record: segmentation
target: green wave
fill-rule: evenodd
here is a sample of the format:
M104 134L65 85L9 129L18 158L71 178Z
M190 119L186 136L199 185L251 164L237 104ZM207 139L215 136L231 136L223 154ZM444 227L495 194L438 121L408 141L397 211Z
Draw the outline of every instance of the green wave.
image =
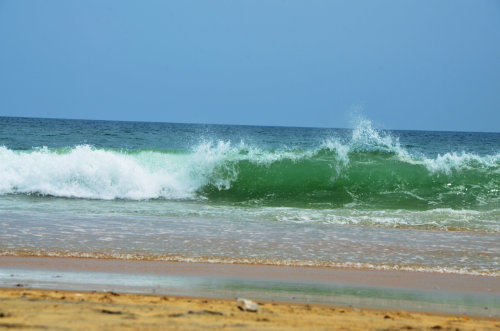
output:
M438 208L468 209L487 208L500 208L500 166L498 162L488 163L463 155L460 162L449 163L450 158L458 159L456 155L430 160L403 159L395 153L379 152L359 152L349 153L347 162L336 152L322 150L310 157L304 157L297 160L284 158L267 165L250 160L239 160L230 167L222 167L212 175L217 178L234 176L229 188L224 189L212 183L200 188L199 193L214 201L234 203L249 203L273 206L290 206L315 208L332 207L341 207L351 204L373 208L408 209L422 210Z
M482 210L500 209L500 155L480 156L464 152L460 154L449 153L432 158L414 156L393 142L364 140L356 140L346 145L334 140L325 142L316 149L287 149L273 150L221 141L202 143L191 149L99 149L86 145L69 148L51 149L43 148L30 151L14 151L0 146L0 194L20 193L109 200L114 199L194 199L205 198L215 204L326 209L353 206L357 208L424 210L442 208Z

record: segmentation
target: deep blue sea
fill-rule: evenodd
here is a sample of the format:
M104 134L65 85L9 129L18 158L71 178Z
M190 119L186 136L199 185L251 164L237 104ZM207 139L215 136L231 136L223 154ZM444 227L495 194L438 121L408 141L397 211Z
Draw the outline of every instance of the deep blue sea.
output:
M375 130L369 120L360 117L352 129L301 128L45 119L0 117L0 255L57 256L236 263L258 263L282 265L308 265L430 271L500 276L500 133L401 131Z

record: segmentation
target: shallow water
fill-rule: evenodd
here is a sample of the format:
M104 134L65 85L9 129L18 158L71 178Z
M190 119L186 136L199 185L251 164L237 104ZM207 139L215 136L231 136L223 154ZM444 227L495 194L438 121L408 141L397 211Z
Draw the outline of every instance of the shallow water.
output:
M245 221L186 218L122 217L97 215L96 216L44 213L10 212L3 214L0 232L3 254L29 256L61 256L177 261L241 263L281 265L334 266L383 269L410 270L500 276L500 242L497 234L489 233L429 231L323 224L268 222L249 220Z

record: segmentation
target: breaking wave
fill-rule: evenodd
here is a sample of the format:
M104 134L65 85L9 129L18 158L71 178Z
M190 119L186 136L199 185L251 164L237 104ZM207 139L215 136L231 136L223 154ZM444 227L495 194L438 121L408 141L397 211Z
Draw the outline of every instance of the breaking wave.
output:
M355 204L359 207L426 210L439 208L466 209L494 209L500 207L500 155L478 155L468 152L450 152L433 158L413 154L401 146L398 140L390 134L373 129L369 121L363 119L347 140L334 137L324 140L312 149L285 148L279 149L263 149L243 142L219 141L202 141L192 149L102 149L86 145L52 149L45 147L28 150L14 150L0 146L0 194L32 194L74 198L143 200L148 199L200 199L218 203L250 203L267 206L291 206L313 208L334 208Z

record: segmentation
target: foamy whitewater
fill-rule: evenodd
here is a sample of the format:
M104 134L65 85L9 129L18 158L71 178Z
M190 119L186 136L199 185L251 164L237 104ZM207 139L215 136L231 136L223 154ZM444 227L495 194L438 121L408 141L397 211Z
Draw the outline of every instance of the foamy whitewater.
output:
M0 255L72 256L132 259L361 267L476 274L500 276L500 133L473 133L375 130L369 120L359 118L353 129L296 128L32 119L0 117Z

